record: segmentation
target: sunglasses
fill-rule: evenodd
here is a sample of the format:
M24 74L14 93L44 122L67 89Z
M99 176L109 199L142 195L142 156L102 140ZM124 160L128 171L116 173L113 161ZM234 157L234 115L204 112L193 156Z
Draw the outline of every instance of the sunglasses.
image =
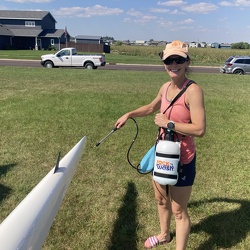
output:
M177 64L182 64L186 62L187 60L188 62L188 59L180 56L179 57L171 58L170 57L165 59L164 61L163 61L165 65L171 65L175 62Z

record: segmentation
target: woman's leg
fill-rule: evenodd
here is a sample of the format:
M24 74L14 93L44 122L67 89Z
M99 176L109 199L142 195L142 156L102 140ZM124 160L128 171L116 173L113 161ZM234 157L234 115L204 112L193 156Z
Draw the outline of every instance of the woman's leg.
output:
M153 180L152 181L152 182L154 189L155 198L157 202L158 210L160 225L161 233L156 237L161 241L169 241L171 237L170 234L170 229L171 215L172 213L171 208L171 204L170 195L167 189L169 187L167 186L161 185Z
M184 250L186 249L190 231L191 224L187 208L192 189L192 186L181 187L171 186L170 187L171 198L172 208L172 212L175 218L176 224L176 250Z

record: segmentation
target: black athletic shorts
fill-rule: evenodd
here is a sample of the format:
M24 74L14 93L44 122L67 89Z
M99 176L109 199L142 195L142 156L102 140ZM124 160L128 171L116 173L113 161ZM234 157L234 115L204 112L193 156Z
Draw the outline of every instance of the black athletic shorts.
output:
M178 180L176 184L173 186L180 186L178 187L188 186L192 186L194 182L196 173L196 154L193 159L190 163L186 164L183 164L181 167L182 170L181 171L179 174Z

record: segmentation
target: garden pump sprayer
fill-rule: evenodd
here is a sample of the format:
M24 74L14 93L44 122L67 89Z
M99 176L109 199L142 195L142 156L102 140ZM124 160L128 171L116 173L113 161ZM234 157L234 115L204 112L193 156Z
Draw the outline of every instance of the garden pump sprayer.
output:
M138 125L135 119L131 118L134 122L136 126L136 133L134 138L128 150L127 155L127 159L130 166L137 170L141 174L147 174L153 172L153 179L157 182L162 185L175 185L178 179L178 175L180 155L180 142L175 142L167 140L162 140L158 139L155 144L143 158L139 164L135 165L131 162L130 157L130 151L138 135ZM97 142L95 146L97 147L107 138L118 129L116 128L112 129L104 138Z

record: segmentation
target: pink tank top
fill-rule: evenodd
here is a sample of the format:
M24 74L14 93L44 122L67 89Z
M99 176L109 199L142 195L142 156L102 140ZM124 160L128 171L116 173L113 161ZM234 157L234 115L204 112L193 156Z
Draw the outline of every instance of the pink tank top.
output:
M190 112L185 102L186 91L182 95L165 113L169 120L171 120L175 122L186 123L190 123L191 119L190 114ZM195 145L194 138L191 136L184 136L178 133L178 137L181 142L181 161L183 164L187 164L191 162L193 160L195 153L196 148ZM163 114L165 110L169 105L171 101L167 100L167 92L169 87L171 83L170 83L166 85L166 87L163 92L161 103L161 107L160 109ZM183 86L183 89L189 81L188 79Z

